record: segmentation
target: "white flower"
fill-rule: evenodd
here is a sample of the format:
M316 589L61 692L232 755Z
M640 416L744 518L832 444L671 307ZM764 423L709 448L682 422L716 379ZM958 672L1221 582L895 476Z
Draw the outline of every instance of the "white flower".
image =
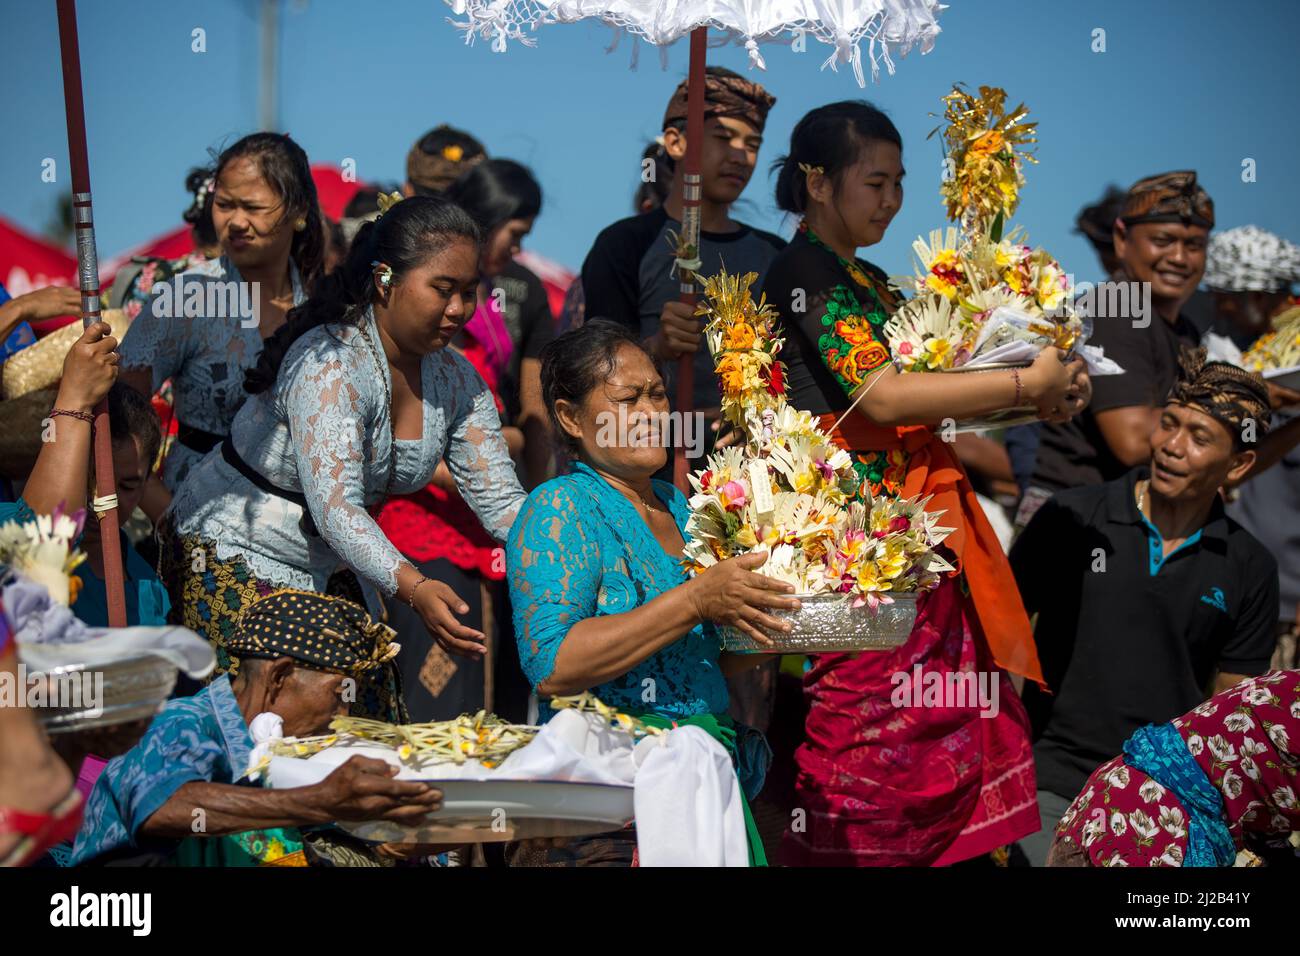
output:
M1123 788L1128 786L1130 779L1129 768L1125 765L1120 763L1104 774L1103 779L1108 785L1112 787Z
M1242 696L1244 702L1256 706L1264 705L1273 701L1274 697L1270 687L1254 686L1245 691Z
M1291 703L1289 710L1290 714L1293 718L1300 719L1300 698Z
M1297 801L1296 794L1290 785L1285 785L1274 790L1272 794L1275 803L1282 809L1292 809L1296 807Z
M1139 788L1139 794L1145 802L1150 803L1155 802L1165 795L1165 788L1152 779L1148 778Z
M1085 822L1082 832L1082 844L1085 849L1091 846L1105 831L1104 814L1093 818Z
M1212 701L1206 701L1192 710L1192 712L1201 716L1213 716L1217 711L1217 704Z
M1164 865L1174 867L1182 867L1184 856L1180 847L1176 844L1170 844L1162 853L1158 860Z
M1228 731L1236 733L1242 733L1255 728L1255 723L1247 713L1241 711L1237 711L1225 718L1224 725Z
M1153 837L1158 833L1158 828L1155 822L1145 811L1139 809L1131 812L1128 816L1129 822L1140 837L1146 839Z
M1236 760L1237 756L1234 748L1230 742L1221 735L1216 734L1207 740L1207 745L1217 761L1228 762Z
M1260 778L1260 773L1256 764L1252 758L1247 756L1242 756L1240 763L1240 767L1245 776L1257 782Z
M1110 815L1110 830L1116 836L1123 836L1127 829L1127 825L1124 814L1117 810Z
M1186 835L1185 819L1182 810L1176 807L1161 806L1159 817L1159 824L1167 833L1176 838L1180 838Z
M1103 861L1101 865L1108 867L1127 867L1130 865L1123 860L1118 851L1115 851L1109 859Z
M1230 768L1225 771L1220 786L1224 793L1230 798L1234 799L1240 795L1242 791L1243 785L1241 777Z
M1194 756L1198 756L1203 752L1204 746L1203 740L1199 735L1193 734L1187 738L1186 744L1190 753Z
M1264 744L1249 737L1244 737L1241 742L1241 755L1253 757L1266 752L1269 748Z
M1268 735L1270 739L1278 749L1283 750L1288 749L1289 738L1288 733L1285 727L1279 723L1275 723L1268 727Z

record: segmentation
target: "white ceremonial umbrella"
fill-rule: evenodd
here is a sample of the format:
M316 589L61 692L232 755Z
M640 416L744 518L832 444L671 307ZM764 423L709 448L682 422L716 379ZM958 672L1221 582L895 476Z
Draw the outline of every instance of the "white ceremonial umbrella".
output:
M658 0L444 0L457 18L449 21L464 33L467 45L483 38L498 53L505 51L510 41L536 46L533 34L541 26L595 19L662 48L690 34L691 42L688 87L687 150L683 165L683 220L678 264L694 257L699 242L701 189L700 146L703 134L705 55L709 29L716 31L718 42L744 44L753 67L766 68L758 44L797 41L809 36L834 48L821 68L849 64L860 87L865 85L861 45L866 40L873 81L878 80L881 62L892 75L895 69L891 52L903 56L918 44L923 54L929 52L940 29L936 19L945 6L935 0ZM693 410L693 357L687 354L678 360L677 408L684 416ZM688 495L686 455L675 456L674 482ZM694 306L697 292L689 270L682 270L682 301Z

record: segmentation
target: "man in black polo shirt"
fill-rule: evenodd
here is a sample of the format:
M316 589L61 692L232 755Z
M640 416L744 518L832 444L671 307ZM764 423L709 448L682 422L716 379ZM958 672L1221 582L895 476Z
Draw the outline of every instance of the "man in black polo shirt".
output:
M1043 829L1020 844L1035 865L1043 865L1055 825L1094 768L1118 752L1137 728L1177 717L1216 692L1266 670L1274 647L1278 584L1277 562L1264 546L1225 514L1218 489L1244 476L1255 460L1254 442L1268 426L1268 392L1261 379L1234 366L1204 360L1204 349L1185 355L1182 381L1174 388L1149 439L1150 464L1107 483L1060 492L1043 505L1013 547L1010 558L1026 608L1034 622L1036 643L1050 695L1027 685L1024 698L1032 723Z
M1194 294L1204 273L1209 230L1214 227L1214 204L1191 171L1167 173L1141 180L1130 189L1113 227L1114 250L1123 274L1100 286L1091 304L1083 303L1094 324L1091 340L1126 370L1122 375L1094 377L1090 407L1066 424L1041 426L1036 465L1016 519L1024 526L1040 504L1058 490L1113 480L1148 458L1148 438L1160 405L1176 381L1180 348L1199 344L1199 332L1180 310Z

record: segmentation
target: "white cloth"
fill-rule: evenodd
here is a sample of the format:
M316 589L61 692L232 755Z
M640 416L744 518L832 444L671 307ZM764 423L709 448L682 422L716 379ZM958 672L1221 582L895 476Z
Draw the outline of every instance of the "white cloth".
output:
M267 785L282 789L315 784L353 755L379 758L399 767L398 779L526 781L547 780L593 783L632 788L641 866L748 866L748 846L741 791L730 756L719 743L699 728L688 726L644 738L634 747L631 735L609 728L597 715L564 709L553 717L530 743L514 752L492 771L471 760L458 766L449 762L403 763L391 748L365 744L330 747L307 758L271 757L267 773ZM274 714L260 714L250 727L256 744L250 767L256 766L266 748L260 734L280 734Z
M696 27L708 25L711 43L732 42L746 47L752 67L766 68L758 47L763 42L789 43L792 36L809 36L834 48L821 68L849 64L860 87L865 85L861 44L866 39L873 81L878 79L881 63L892 76L895 68L891 54L903 56L918 44L923 54L931 51L940 29L936 18L947 7L936 0L745 0L678 0L669 4L640 0L444 0L459 19L450 22L464 33L467 45L477 38L489 42L494 52L504 52L509 41L535 46L534 31L540 26L594 18L662 48L688 35Z
M741 789L730 757L722 746L702 729L689 725L673 729L660 738L649 738L638 745L634 800L639 864L644 867L688 866L693 867L746 867L750 863Z

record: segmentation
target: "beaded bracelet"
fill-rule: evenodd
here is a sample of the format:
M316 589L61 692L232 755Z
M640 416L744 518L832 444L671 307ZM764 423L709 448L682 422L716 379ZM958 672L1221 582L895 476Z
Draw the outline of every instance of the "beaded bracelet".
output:
M427 576L422 576L420 581L415 584L408 595L408 605L414 609L414 602L416 593L418 589L422 584L426 583L430 580Z

